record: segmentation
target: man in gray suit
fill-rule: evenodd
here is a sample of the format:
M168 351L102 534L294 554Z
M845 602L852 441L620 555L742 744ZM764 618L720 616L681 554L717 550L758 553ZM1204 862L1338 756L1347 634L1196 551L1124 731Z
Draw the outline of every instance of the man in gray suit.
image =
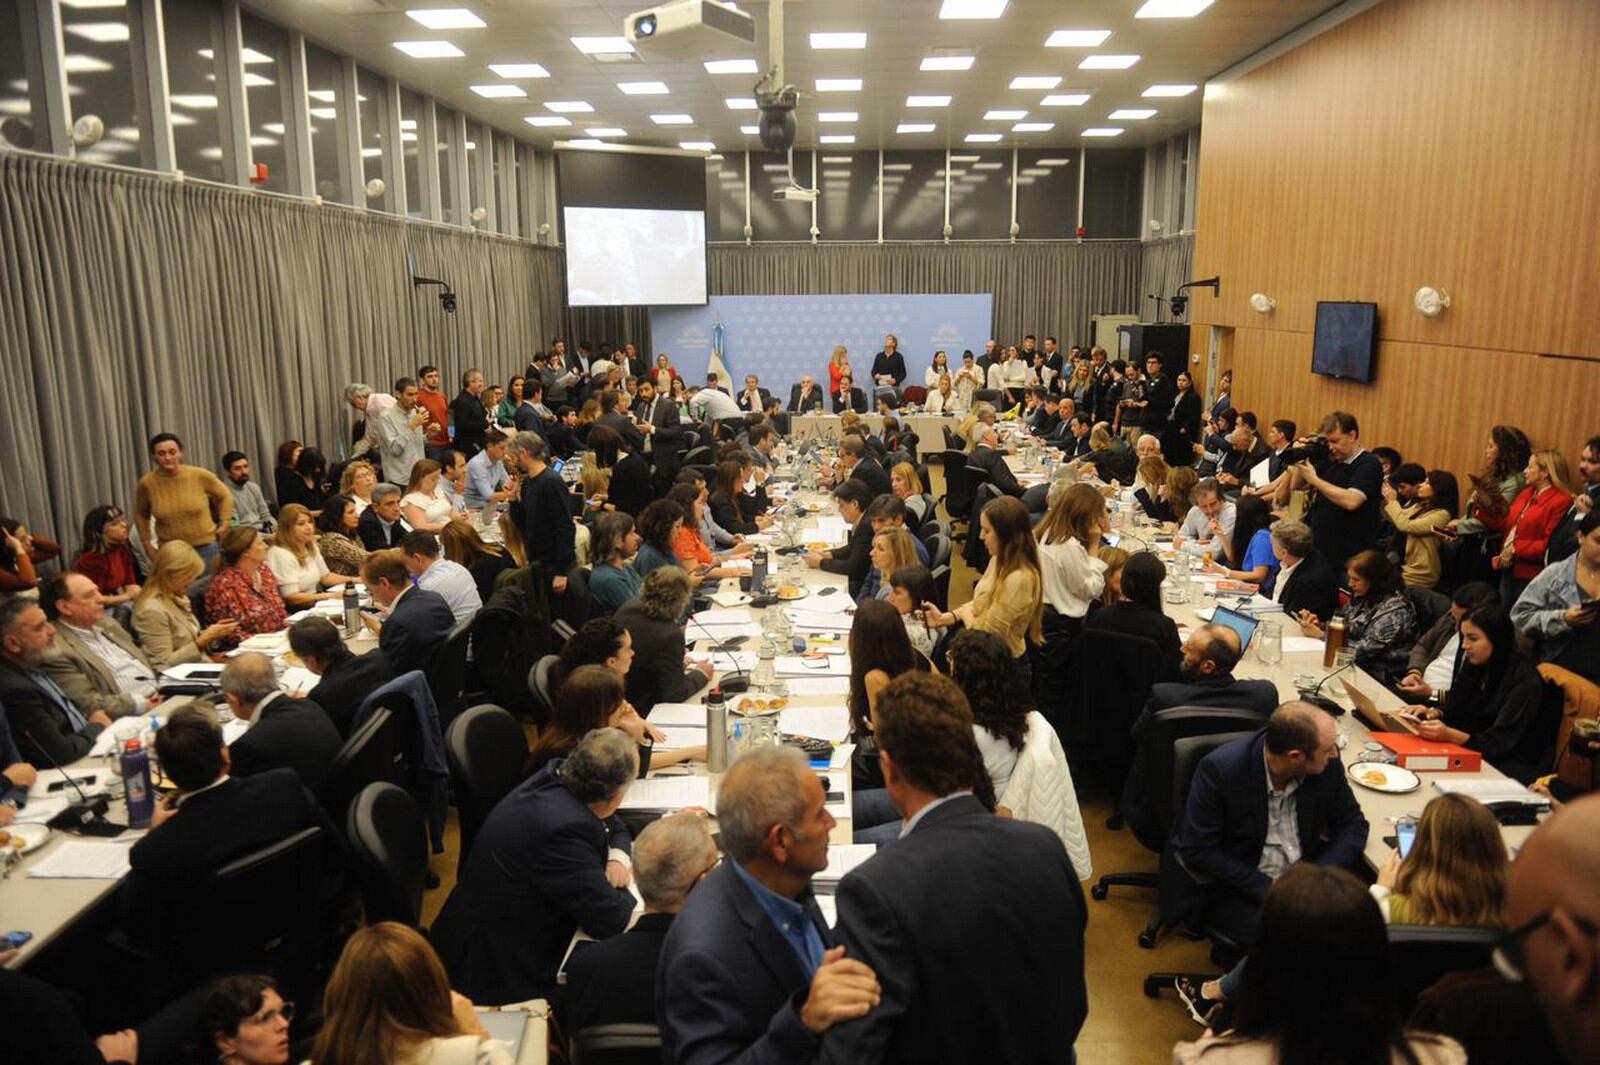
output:
M416 462L426 457L423 428L429 421L429 413L418 404L419 387L413 378L400 378L395 382L394 391L396 405L386 409L378 416L377 435L385 480L404 489L408 485L411 471Z
M57 639L41 665L44 671L86 717L100 710L113 718L146 711L163 700L155 688L156 669L120 624L108 619L95 583L79 573L69 572L50 578L41 589L40 605L56 625Z

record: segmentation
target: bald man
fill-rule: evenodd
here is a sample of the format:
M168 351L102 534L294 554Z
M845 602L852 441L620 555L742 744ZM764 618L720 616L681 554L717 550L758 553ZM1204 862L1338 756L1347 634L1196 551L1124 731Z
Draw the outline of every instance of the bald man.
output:
M1270 680L1239 680L1232 674L1243 654L1238 632L1224 625L1212 623L1196 627L1182 646L1182 662L1179 681L1160 683L1153 686L1141 724L1153 713L1178 706L1201 706L1245 709L1259 714L1265 720L1278 705L1277 687Z
M1173 849L1194 882L1174 886L1173 897L1196 927L1211 926L1244 945L1254 941L1257 912L1273 881L1294 863L1303 860L1358 870L1369 829L1338 759L1337 731L1332 717L1316 705L1294 700L1275 709L1265 727L1249 737L1225 744L1206 756L1198 765L1183 814L1172 836Z
M233 658L224 669L219 682L224 699L236 718L246 723L247 729L229 746L233 776L244 777L280 768L291 768L308 790L317 787L343 746L341 734L323 709L311 700L291 697L280 689L271 658L257 653L246 653Z

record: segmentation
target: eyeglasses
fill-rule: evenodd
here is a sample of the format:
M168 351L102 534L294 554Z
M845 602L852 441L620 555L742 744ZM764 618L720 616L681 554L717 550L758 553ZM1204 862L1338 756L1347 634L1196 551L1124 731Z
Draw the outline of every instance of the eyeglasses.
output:
M1496 970L1509 982L1520 983L1526 979L1526 960L1525 947L1526 941L1532 934L1551 922L1556 911L1548 910L1505 934L1492 952L1492 960ZM1567 914L1568 919L1588 936L1600 935L1600 929L1593 923L1579 916Z
M267 1010L256 1014L246 1019L243 1023L254 1025L266 1025L281 1017L286 1022L292 1022L295 1014L295 1003L284 1001L277 1009Z

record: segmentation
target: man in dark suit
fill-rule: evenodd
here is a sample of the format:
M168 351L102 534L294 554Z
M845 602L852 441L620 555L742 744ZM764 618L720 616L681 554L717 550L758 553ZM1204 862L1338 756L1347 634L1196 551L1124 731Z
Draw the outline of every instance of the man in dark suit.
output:
M771 396L769 390L760 386L758 375L754 374L747 374L745 378L745 387L735 397L739 409L751 413L763 413Z
M450 414L454 429L453 446L469 459L483 449L488 417L480 397L485 385L483 371L476 369L469 369L462 376L462 391L451 401Z
M625 373L629 376L641 381L650 376L650 369L648 360L643 354L639 352L635 344L629 342L624 344L621 353L613 357L624 367Z
M875 387L893 389L897 392L908 375L904 358L898 350L898 340L893 334L886 336L884 347L875 357L871 369L871 378Z
M694 891L669 930L655 977L664 1058L682 1065L738 1062L747 1065L783 1065L811 1061L821 1036L839 1022L864 1014L877 1001L878 985L872 970L834 945L811 889L811 878L827 866L828 835L834 825L820 781L797 749L765 746L742 755L725 774L716 798L722 847L727 857Z
M967 465L984 470L989 476L991 481L1003 494L1020 498L1024 492L1006 461L1004 453L1000 450L997 431L993 425L980 422L972 428L977 444L967 456Z
M839 886L837 936L848 952L876 972L883 991L878 1003L862 1017L837 1024L825 1035L818 1062L858 1063L954 1061L1067 1062L1088 1009L1083 970L1086 906L1079 880L1058 836L1045 826L994 816L971 792L971 766L979 762L968 701L952 681L936 674L911 672L892 680L874 708L874 724L888 796L905 821L901 836L846 876Z
M639 382L634 411L645 439L644 453L656 469L659 482L664 483L674 477L681 464L682 446L687 434L675 403L658 395L655 383L651 378L643 378Z
M633 843L632 872L645 908L637 922L625 934L602 941L579 945L566 965L567 980L560 1013L563 1028L569 1035L602 1024L657 1024L655 974L667 933L690 893L715 866L720 858L703 816L682 811L650 823Z
M1244 654L1238 633L1225 625L1210 623L1197 627L1183 644L1181 677L1179 681L1154 684L1144 713L1135 726L1135 733L1150 714L1178 706L1226 707L1248 710L1267 718L1279 703L1276 684L1268 680L1234 678L1233 671Z
M236 718L248 723L247 731L229 746L234 776L244 777L283 767L293 770L307 788L317 788L343 746L340 733L320 706L309 700L288 695L279 688L271 660L263 654L247 653L230 660L219 679L223 696Z
M1258 910L1273 881L1295 862L1303 860L1355 869L1361 861L1369 826L1352 792L1338 757L1337 731L1332 717L1315 705L1296 701L1278 707L1262 731L1214 750L1200 762L1171 845L1182 869L1163 877L1163 910L1171 898L1177 911L1202 910L1204 921L1243 945L1253 941Z
M1142 426L1144 432L1160 439L1164 435L1176 396L1176 387L1171 376L1164 371L1164 356L1158 352L1149 352L1145 360L1146 378Z
M294 623L289 630L290 647L305 668L321 678L315 686L302 694L320 707L343 738L349 736L355 715L367 697L395 677L395 671L387 655L377 647L364 654L353 654L344 643L338 629L328 618L313 616Z
M824 395L811 376L807 375L792 387L787 411L791 413L802 413L813 410L821 411L824 406Z
M0 706L4 706L16 747L27 762L37 766L66 765L88 754L100 732L112 723L104 709L84 715L42 668L55 640L55 629L35 600L13 598L0 603Z
M401 489L391 484L381 483L372 489L372 502L362 513L358 521L357 533L368 552L398 547L409 529L400 513Z
M1271 531L1273 544L1281 553L1282 565L1275 577L1271 588L1265 591L1268 597L1280 603L1290 619L1298 619L1303 611L1307 611L1325 624L1338 606L1339 576L1327 560L1315 546L1310 528L1304 522L1283 520L1274 524Z
M156 736L155 749L165 775L178 787L177 795L157 802L150 832L129 851L130 871L119 892L119 925L135 948L169 958L185 937L204 933L192 927L193 912L205 904L202 896L212 874L231 861L314 826L322 829L320 882L304 889L326 894L336 886L345 857L340 835L310 792L289 769L277 769L239 780L229 775L230 757L214 714L193 705L173 712ZM239 912L237 920L253 920L251 913ZM218 957L219 967L230 960Z
M848 591L851 598L856 599L871 567L871 546L874 532L864 512L874 497L864 483L851 478L844 481L834 489L832 495L837 504L840 517L850 525L851 533L847 545L826 552L808 551L804 557L811 568L819 568L827 572L847 574L848 580Z
M419 669L429 661L434 651L443 644L455 625L454 615L445 599L436 592L414 586L400 549L373 552L363 562L361 576L374 602L388 613L381 622L363 613L363 622L378 634L380 648L391 662L404 664L408 669Z
M600 393L601 414L596 421L596 425L604 425L616 431L622 439L628 450L636 454L643 453L644 436L620 406L626 397L624 392L607 389Z
M638 768L638 752L633 740L617 729L597 729L582 738L570 756L547 765L497 804L480 830L460 879L432 928L431 937L456 989L476 1001L504 1003L554 995L557 969L575 930L603 940L625 930L635 904L627 885L629 837L616 813Z
M864 437L851 433L843 437L839 446L838 469L846 478L859 481L865 485L871 498L891 492L890 479L879 462L870 453Z
M1271 448L1245 425L1239 424L1228 437L1229 450L1222 458L1217 471L1217 479L1226 489L1235 490L1250 483L1250 475L1253 468L1260 463L1268 460L1272 454Z
M840 389L832 398L832 413L840 414L847 410L852 410L863 414L868 412L868 406L863 392L860 388L854 387L851 375L844 374L840 376Z

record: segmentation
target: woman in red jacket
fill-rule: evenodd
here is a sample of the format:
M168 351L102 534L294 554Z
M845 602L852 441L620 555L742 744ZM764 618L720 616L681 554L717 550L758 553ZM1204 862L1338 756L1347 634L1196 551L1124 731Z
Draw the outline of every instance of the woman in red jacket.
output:
M1572 502L1571 482L1567 464L1562 454L1553 448L1533 451L1524 473L1525 484L1504 515L1485 517L1486 525L1503 534L1502 549L1492 564L1500 574L1500 591L1502 602L1508 610L1529 583L1544 568L1546 551L1550 537L1565 515Z

